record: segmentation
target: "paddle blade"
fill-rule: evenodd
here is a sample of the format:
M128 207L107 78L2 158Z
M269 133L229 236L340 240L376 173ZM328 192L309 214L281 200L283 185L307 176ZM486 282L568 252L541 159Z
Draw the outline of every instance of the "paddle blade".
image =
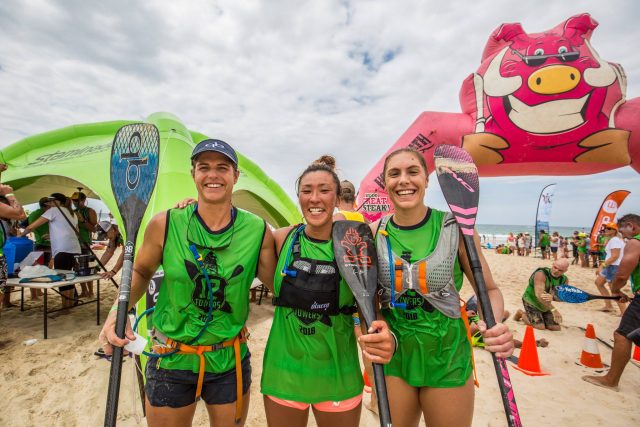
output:
M122 217L127 235L134 239L154 188L157 177L159 162L159 145L160 139L158 130L154 125L146 123L136 123L121 127L115 136L112 148L110 176L113 193Z
M473 236L479 198L479 184L477 168L469 154L461 148L449 145L439 145L434 152L434 159L437 177L446 201L455 217L463 234Z
M560 285L554 288L554 299L561 302L572 303L583 303L589 301L589 294L578 288L568 285Z
M570 285L560 285L554 288L554 300L567 303L582 303L586 302L590 300L599 299L608 299L615 300L620 299L620 296L608 296L594 295L586 292L578 288L574 287Z
M375 318L374 302L377 285L377 256L372 232L367 224L355 221L336 221L333 225L332 236L335 258L341 275L347 283L352 292L365 319L365 323L368 327Z

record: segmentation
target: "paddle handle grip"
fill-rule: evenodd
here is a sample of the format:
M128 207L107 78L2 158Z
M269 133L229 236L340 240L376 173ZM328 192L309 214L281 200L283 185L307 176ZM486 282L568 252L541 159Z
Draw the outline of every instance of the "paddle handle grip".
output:
M127 316L131 286L133 265L133 249L136 243L127 239L124 249L125 254L122 272L122 279L118 299L118 309L116 319L115 331L117 336L122 339L125 338L126 323L128 318L128 314ZM114 427L116 424L122 369L122 365L123 347L114 346L110 372L109 384L104 424L105 427Z
M472 235L465 235L463 239L478 294L477 296L487 328L490 328L496 325L496 321L488 295L484 278L481 264ZM520 427L522 426L518 409L506 362L504 358L498 358L495 353L491 353L506 416L509 427Z

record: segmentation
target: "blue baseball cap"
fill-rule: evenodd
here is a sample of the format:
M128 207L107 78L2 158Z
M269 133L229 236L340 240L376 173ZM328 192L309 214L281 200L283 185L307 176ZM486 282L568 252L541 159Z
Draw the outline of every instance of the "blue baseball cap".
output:
M225 142L221 140L213 139L204 140L197 144L192 153L191 158L192 162L199 154L206 152L217 152L222 154L229 158L236 167L238 165L238 161L236 153L234 149L230 145Z

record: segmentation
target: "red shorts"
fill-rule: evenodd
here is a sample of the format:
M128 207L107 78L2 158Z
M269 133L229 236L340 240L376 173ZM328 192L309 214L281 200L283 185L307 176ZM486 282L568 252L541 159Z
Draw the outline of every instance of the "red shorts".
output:
M300 410L307 410L311 405L315 409L322 412L347 412L357 407L362 402L362 393L352 398L336 402L328 401L312 404L305 403L281 399L271 396L266 396L267 398L280 405Z

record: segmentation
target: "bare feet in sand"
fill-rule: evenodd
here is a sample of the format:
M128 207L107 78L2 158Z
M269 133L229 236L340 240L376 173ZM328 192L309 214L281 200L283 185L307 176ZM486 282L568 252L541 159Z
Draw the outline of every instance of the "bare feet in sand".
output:
M516 321L520 321L522 318L524 314L523 310L522 309L518 309L514 315L513 320Z
M606 381L606 375L604 376L583 376L582 379L583 380L594 385L607 389L618 392L620 388L616 385L610 384L610 383Z

